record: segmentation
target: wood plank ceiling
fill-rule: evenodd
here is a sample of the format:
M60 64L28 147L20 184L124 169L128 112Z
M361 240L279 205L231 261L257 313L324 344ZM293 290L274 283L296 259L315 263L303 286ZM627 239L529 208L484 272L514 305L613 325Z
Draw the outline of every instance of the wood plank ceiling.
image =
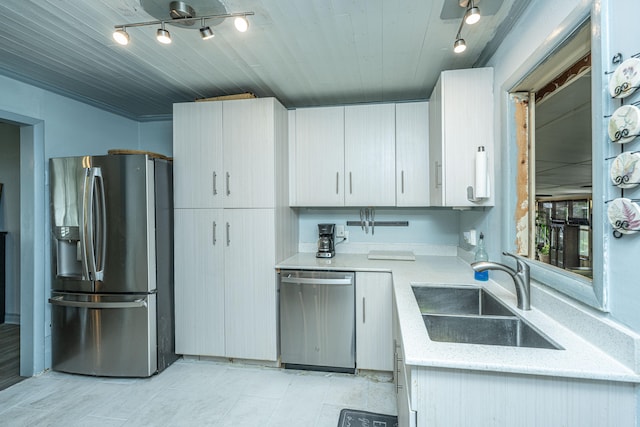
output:
M151 120L171 116L172 103L249 91L261 97L274 95L288 108L307 106L427 99L441 70L470 67L497 45L495 37L502 37L524 8L515 0L480 0L479 7L495 10L494 14L483 17L479 24L462 29L469 48L461 56L452 53L452 45L464 10L457 5L458 0L403 0L396 2L381 0L222 0L229 13L251 11L249 32L238 33L229 19L212 28L217 37L207 41L200 40L197 24L190 28L168 26L174 43L162 46L155 39L156 26L128 28L132 43L125 47L117 45L111 37L115 25L156 20L142 8L139 0L5 0L0 3L0 74L33 84L136 120Z

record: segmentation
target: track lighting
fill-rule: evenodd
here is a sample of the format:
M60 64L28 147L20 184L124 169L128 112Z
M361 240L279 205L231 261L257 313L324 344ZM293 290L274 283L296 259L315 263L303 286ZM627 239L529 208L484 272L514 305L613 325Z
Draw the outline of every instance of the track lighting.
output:
M206 26L205 21L203 18L201 21L200 35L203 40L207 40L214 37L214 34L209 26Z
M113 37L116 42L121 45L127 45L129 42L129 36L124 27L121 29L117 30L113 33Z
M169 44L172 42L171 37L169 31L165 29L164 22L160 23L162 24L161 28L157 30L157 34L156 37L159 42L163 44Z
M472 25L480 21L481 16L480 13L480 9L476 6L475 5L473 0L470 0L468 9L467 10L465 14L465 23L469 25Z
M236 29L240 32L246 32L248 29L249 24L247 20L244 16L239 16L235 18L234 23Z
M461 53L465 51L466 49L466 44L465 40L461 38L457 38L454 43L454 52L457 53Z
M465 8L465 12L459 26L453 46L454 53L461 53L465 51L467 46L465 40L461 36L461 32L465 23L469 25L473 25L479 21L481 17L479 8L475 4L481 0L459 0L459 5L464 8Z
M206 40L215 36L210 27L206 25L206 20L216 20L220 21L229 18L234 18L234 24L237 30L241 32L247 32L249 23L246 17L254 15L254 12L242 12L227 14L209 15L197 17L181 17L170 20L163 20L116 25L113 37L116 42L122 45L127 45L129 42L129 35L126 30L127 28L156 25L161 25L156 34L156 38L160 43L167 44L171 44L171 36L168 30L165 29L165 24L170 23L172 24L183 23L190 26L195 21L200 21L201 25L199 31L202 39Z

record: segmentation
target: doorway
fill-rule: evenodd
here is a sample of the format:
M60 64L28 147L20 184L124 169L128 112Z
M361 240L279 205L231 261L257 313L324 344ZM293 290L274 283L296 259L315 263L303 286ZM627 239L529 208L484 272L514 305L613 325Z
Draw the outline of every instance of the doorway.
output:
M0 189L0 390L8 387L22 380L20 376L20 225L20 130L19 126L0 122Z
M19 273L19 332L20 376L29 377L44 371L50 364L50 344L47 339L50 335L46 310L46 297L50 285L45 273L48 259L46 250L49 240L45 231L47 226L46 211L44 136L44 124L42 120L0 109L0 122L15 126L19 129L19 251L16 255Z

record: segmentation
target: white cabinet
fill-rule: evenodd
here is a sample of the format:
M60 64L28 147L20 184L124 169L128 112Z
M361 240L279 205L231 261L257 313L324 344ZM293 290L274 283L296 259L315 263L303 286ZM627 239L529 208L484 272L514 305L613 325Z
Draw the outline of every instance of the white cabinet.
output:
M298 243L296 214L288 205L287 112L274 98L182 104L174 105L174 192L176 196L175 230L176 352L182 354L276 361L277 357L277 284L272 265L296 252ZM180 193L197 192L190 195Z
M394 367L393 352L392 321L392 278L390 273L356 272L356 359L357 368L365 370L392 371Z
M225 333L224 329L225 303L223 248L224 242L221 236L223 225L222 209L175 209L174 214L174 226L176 238L174 239L175 263L175 344L177 353L182 354L216 356L225 356Z
M429 130L428 102L397 103L296 109L290 113L291 151L291 167L292 173L290 182L291 206L401 206L406 207L429 206Z
M174 208L207 208L222 207L223 165L222 126L222 102L200 102L174 104L173 129L174 183Z
M345 206L395 206L395 104L374 104L368 105L346 106L345 111L344 133L345 137Z
M398 419L398 426L417 427L417 413L415 409L415 397L416 395L415 382L412 378L412 371L411 366L405 364L404 348L399 324L396 304L394 299L393 306L393 333L394 353L393 357L394 367L393 375L396 392Z
M493 112L493 68L476 68L442 72L430 98L429 113L429 134L431 178L430 198L432 206L466 207L483 206L494 206L493 190L490 198L475 202L468 200L467 187L471 186L475 187L475 157L479 146L484 146L489 160L488 175L490 190L494 181L492 168L493 148L493 129L494 125Z
M429 206L430 202L429 197L429 102L424 102L396 103L396 136L395 140L396 148L396 206L403 207L420 207Z
M319 108L308 108L295 110L293 124L295 130L292 135L291 153L292 159L292 168L291 191L292 205L299 206L344 206L344 107L323 107Z
M276 278L274 270L275 258L275 247L270 243L275 241L275 212L271 209L225 209L225 249L224 266L225 284L224 305L226 357L246 359L269 360L277 360L277 295Z
M174 104L173 143L175 208L210 208L215 207L238 208L275 208L274 180L275 176L275 132L287 132L276 128L274 109L281 106L272 98Z

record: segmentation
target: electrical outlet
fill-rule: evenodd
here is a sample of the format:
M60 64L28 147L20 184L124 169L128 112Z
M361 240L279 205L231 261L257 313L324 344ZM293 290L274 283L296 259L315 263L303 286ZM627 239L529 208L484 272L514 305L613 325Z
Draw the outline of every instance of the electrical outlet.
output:
M336 237L342 238L346 237L345 232L345 226L343 225L336 225Z
M477 245L477 234L475 229L471 229L469 232L469 236L468 243L473 246Z

